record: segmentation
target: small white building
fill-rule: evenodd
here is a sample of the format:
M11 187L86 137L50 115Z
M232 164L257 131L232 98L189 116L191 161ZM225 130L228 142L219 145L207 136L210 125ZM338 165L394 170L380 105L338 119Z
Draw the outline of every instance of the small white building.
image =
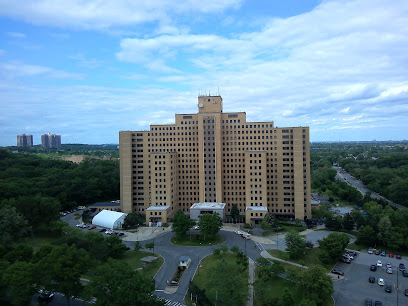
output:
M198 221L201 219L202 215L208 213L212 214L216 212L224 221L225 217L225 208L226 204L224 203L208 202L205 202L201 203L197 203L193 204L190 208L190 218Z
M105 210L103 210L97 214L92 220L92 224L103 227L111 229L114 229L121 228L124 222L124 220L127 215L126 213L117 212L113 211Z

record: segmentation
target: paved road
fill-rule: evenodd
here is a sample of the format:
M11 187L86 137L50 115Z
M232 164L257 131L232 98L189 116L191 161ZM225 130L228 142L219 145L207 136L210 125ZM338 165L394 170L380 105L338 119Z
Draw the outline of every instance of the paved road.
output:
M390 200L386 199L378 194L366 188L362 182L356 179L346 172L340 167L337 167L333 166L333 170L334 169L337 171L336 178L340 180L342 180L356 188L363 194L363 196L368 192L372 193L371 194L371 198L376 199L381 199L381 198L387 201L391 206L395 207L400 210L402 209L406 209L407 208L403 206L392 202Z

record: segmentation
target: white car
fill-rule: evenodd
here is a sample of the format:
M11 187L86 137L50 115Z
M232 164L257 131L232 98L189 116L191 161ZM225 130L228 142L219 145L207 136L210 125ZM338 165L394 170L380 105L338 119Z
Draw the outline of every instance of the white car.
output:
M386 267L388 268L392 268L392 265L390 263L386 263Z
M198 230L201 228L197 225L196 225L194 226L193 227L194 230Z
M379 278L378 281L378 285L383 286L385 285L384 279L383 278Z
M110 230L106 230L105 233L105 234L110 235L114 234L112 233L114 232Z
M385 271L389 274L392 274L393 272L391 268L387 268L387 271Z
M83 223L81 224L76 224L76 227L80 228L84 228L84 224Z
M378 260L377 263L377 267L382 267L382 263L381 260Z

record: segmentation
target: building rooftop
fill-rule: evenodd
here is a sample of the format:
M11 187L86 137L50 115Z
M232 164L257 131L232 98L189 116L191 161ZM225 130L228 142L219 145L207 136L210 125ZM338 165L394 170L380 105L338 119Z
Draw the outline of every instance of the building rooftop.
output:
M226 205L225 203L209 202L204 202L202 203L195 203L189 208L192 209L224 209L225 205Z
M267 211L267 207L259 206L252 206L250 207L246 207L246 210L249 211Z
M170 208L170 206L151 206L146 209L147 210L166 210Z
M116 202L97 202L88 206L91 207L100 207L98 206L107 207L120 207L120 203Z

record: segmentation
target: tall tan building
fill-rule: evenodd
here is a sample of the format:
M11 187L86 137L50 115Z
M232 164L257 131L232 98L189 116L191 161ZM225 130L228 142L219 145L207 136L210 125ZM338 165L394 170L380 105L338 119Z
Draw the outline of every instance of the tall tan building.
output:
M160 220L166 223L179 208L187 214L194 203L213 202L224 203L227 216L232 206L236 204L249 223L262 209L246 209L253 207L265 207L269 212L282 217L302 219L311 217L309 127L294 127L276 128L273 122L246 122L246 112L224 113L222 96L198 96L198 114L175 114L175 124L151 125L149 131L123 131L119 132L120 154L120 194L122 211L147 214L149 220Z

